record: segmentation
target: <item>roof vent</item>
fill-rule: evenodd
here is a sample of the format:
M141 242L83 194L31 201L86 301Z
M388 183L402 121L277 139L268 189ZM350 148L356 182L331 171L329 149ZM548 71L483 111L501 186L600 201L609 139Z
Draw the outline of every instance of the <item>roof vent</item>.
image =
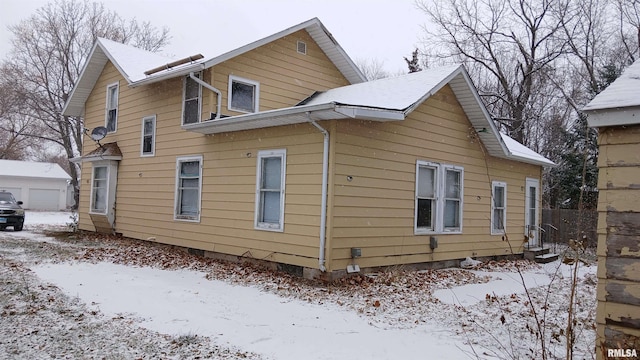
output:
M306 55L307 53L307 47L306 43L301 41L297 41L297 51L298 53Z

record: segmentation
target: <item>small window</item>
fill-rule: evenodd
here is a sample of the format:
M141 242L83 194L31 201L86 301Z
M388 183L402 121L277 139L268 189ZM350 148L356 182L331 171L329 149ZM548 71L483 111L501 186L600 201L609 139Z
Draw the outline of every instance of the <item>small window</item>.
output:
M228 99L228 106L229 110L250 113L257 112L259 109L259 83L254 81L230 75L229 80Z
M153 116L143 117L142 122L141 155L144 156L153 156L155 152L155 141L156 121L156 117L154 114Z
M455 166L423 161L418 161L416 171L415 225L413 230L417 234L444 233L454 232L458 233L462 231L463 184L463 168Z
M90 208L92 213L106 214L107 212L108 175L109 171L107 166L94 166L92 176L91 201L91 206Z
M297 51L298 53L306 55L307 53L307 46L305 42L301 41L297 41Z
M505 234L506 216L506 186L507 186L505 182L493 181L492 184L492 202L491 225L491 234Z
M186 76L184 81L182 125L197 123L200 121L201 113L202 86L189 76ZM194 74L196 78L201 78L201 73Z
M117 129L118 103L119 90L119 86L118 82L107 86L106 111L105 127L106 127L108 132L115 132Z
M177 159L176 188L175 213L175 220L199 221L200 217L201 202L202 172L202 156L195 156L193 157L181 157Z
M286 163L286 150L261 151L258 153L256 199L256 207L255 224L256 228L277 231L283 231L284 206Z

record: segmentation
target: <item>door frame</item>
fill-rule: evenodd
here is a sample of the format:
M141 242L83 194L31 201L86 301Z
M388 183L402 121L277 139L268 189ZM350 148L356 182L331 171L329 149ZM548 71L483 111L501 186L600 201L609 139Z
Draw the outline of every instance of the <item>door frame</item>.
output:
M525 213L524 232L528 239L527 248L540 246L540 233L538 228L540 212L540 183L539 179L533 178L526 178L525 185ZM534 198L533 200L530 192L533 187L535 190ZM534 211L533 218L533 224L531 224L532 217L531 211ZM532 199L534 203L532 207Z

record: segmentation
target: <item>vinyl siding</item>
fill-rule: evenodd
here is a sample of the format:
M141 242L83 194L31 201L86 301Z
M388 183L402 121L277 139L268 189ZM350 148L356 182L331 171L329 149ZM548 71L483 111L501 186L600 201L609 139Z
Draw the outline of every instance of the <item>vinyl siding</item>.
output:
M470 124L448 85L424 103L403 121L382 123L363 121L350 121L338 122L336 140L331 239L332 270L343 269L351 262L350 247L362 247L362 257L356 261L362 268L463 258L469 256L503 255L510 253L508 244L499 236L490 236L491 199L491 180L507 182L507 232L516 251L521 253L524 234L524 189L526 177L540 179L541 167L507 160L488 157L479 142L473 138ZM464 167L463 234L436 234L440 245L433 252L429 247L429 235L414 235L416 160L422 160Z
M105 113L106 85L120 81L117 131L107 136L102 143L117 142L123 154L118 172L115 231L129 237L241 256L251 257L309 267L317 267L322 163L323 136L312 125L306 124L206 136L181 130L183 79L179 78L131 89L114 66L108 62L85 105L85 117L88 128L104 125ZM301 31L246 53L205 71L202 79L209 82L213 77L214 85L223 92L222 113L232 115L226 108L228 75L232 74L260 82L260 110L293 106L317 90L346 85L347 81L313 42L306 32ZM284 232L273 232L254 229L257 152L271 149L287 149ZM199 223L174 220L176 157L200 154L203 158L202 209ZM156 151L154 157L140 157L141 118L156 114ZM94 230L88 214L91 185L91 163L84 163L80 205L80 225L82 229ZM203 120L215 109L215 98L208 89L203 89ZM307 56L296 53L296 42L299 38L307 43ZM88 138L84 145L85 155L95 149L95 143Z

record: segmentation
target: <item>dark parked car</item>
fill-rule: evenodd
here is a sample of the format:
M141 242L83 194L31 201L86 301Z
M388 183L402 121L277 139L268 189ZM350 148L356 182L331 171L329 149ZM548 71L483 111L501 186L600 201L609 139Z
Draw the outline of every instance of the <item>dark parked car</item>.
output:
M8 226L13 226L14 231L21 231L23 228L24 220L25 216L24 211L20 205L23 205L22 201L16 201L12 193L4 191L0 191L0 230L4 230Z

